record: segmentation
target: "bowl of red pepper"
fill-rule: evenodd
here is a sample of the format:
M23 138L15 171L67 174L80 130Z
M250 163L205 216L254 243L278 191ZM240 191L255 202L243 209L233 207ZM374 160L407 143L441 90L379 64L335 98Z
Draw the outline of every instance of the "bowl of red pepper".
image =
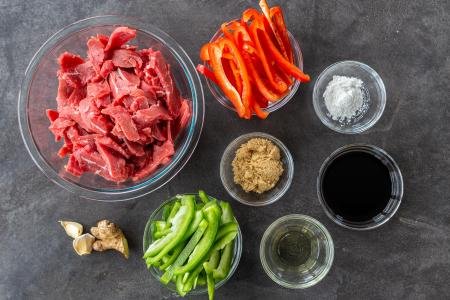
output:
M220 29L216 32L210 41L201 47L200 54L203 65L198 65L197 70L205 76L208 87L217 101L225 107L236 112L240 118L249 119L254 115L262 119L267 118L268 114L279 109L292 99L299 87L300 83L310 81L310 77L303 73L303 58L299 44L292 34L287 30L281 8L277 6L269 8L264 0L260 2L263 13L253 8L249 8L243 12L242 17L222 24Z

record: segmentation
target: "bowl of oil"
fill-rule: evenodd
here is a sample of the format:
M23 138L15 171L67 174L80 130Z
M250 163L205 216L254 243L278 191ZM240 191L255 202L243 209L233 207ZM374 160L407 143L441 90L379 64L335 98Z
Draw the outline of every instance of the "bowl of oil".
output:
M260 246L260 256L261 262L265 271L270 278L278 284L284 287L294 289L302 289L310 287L318 283L326 276L332 265L334 257L334 246L332 238L326 228L319 222L313 218L304 215L292 214L280 218L271 224L264 233Z

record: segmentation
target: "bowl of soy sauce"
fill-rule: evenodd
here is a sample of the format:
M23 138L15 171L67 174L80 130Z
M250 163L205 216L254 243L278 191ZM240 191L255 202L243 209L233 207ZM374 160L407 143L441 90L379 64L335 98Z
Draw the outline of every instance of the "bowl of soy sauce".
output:
M395 214L399 207L403 196L403 181L401 172L397 164L388 153L376 146L363 144L352 144L340 148L333 152L322 164L317 181L318 198L328 217L337 224L346 228L358 230L367 230L376 228L386 223Z

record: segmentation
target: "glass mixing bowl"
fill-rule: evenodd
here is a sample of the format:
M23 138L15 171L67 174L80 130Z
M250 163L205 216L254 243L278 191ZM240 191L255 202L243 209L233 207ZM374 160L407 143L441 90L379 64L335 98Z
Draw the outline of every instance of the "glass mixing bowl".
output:
M176 175L188 161L196 146L201 133L204 117L204 97L201 82L192 62L186 53L176 41L159 29L140 19L121 16L98 16L76 22L60 30L47 40L36 53L27 67L24 80L20 90L18 104L18 114L20 129L25 145L34 162L45 175L54 182L71 192L85 198L108 201L113 201L131 199L147 194L161 187ZM120 184L108 181L94 174L87 173L79 177L74 176L65 171L64 166L67 160L58 157L57 152L61 144L54 141L54 137L48 128L50 124L46 114L46 109L56 107L56 97L58 85L56 74L58 69L57 58L64 51L74 52L84 56L86 52L86 42L90 36L100 33L109 35L116 26L127 26L137 30L137 37L131 42L141 48L152 48L160 50L170 65L174 80L182 96L192 101L192 116L184 132L179 135L175 142L175 152L170 163L162 167L150 176L139 182L128 181Z
M351 144L342 147L336 150L326 158L321 167L317 179L317 192L319 201L327 216L335 223L345 228L357 230L368 230L376 228L388 222L395 214L399 208L402 201L403 193L403 178L399 167L392 157L387 152L380 148L372 145L362 144ZM392 183L391 190L391 197L383 211L374 217L364 222L356 222L347 220L333 211L326 202L322 185L325 174L328 168L333 162L337 158L352 151L365 152L370 154L377 158L386 166L389 171Z
M299 87L301 83L297 80L294 80L293 84L289 88L289 92L283 97L275 102L269 102L268 108L263 109L268 112L271 113L279 109L289 102L293 98ZM223 93L221 89L212 81L206 77L205 78L207 85L215 99L222 105L227 108L231 110L236 111L233 105ZM294 57L294 63L299 69L303 70L303 58L301 50L299 44L292 34L289 31L288 33ZM219 38L223 36L223 32L219 29L209 41L212 42ZM203 62L204 66L208 63Z
M230 143L225 150L222 156L220 164L220 175L222 183L231 197L244 204L252 206L263 206L271 204L280 199L287 191L290 187L292 182L294 170L294 162L291 154L286 146L278 139L268 134L260 132L255 132L242 135L237 138ZM234 175L232 165L232 161L234 160L236 153L240 146L254 138L263 138L269 140L280 149L281 159L284 170L276 185L272 189L261 194L253 192L245 192L242 187L234 182Z
M216 283L215 288L216 290L225 284L233 275L236 270L240 260L242 252L243 242L242 233L240 228L238 224L238 233L235 239L233 257L230 270L226 278ZM151 223L154 221L161 220L164 207L168 204L173 202L177 200L177 195L164 202L151 214L144 230L143 241L143 252L145 252L152 241L151 230ZM207 294L207 286L198 286L188 293L187 296L194 295L198 295ZM155 267L151 267L150 272L153 277L159 281L164 272ZM171 281L166 287L172 292L172 296L180 297L177 293L175 284ZM187 193L184 195L198 195L193 193Z
M354 61L342 61L331 65L324 70L318 77L314 85L313 96L313 103L314 109L321 122L329 128L340 133L351 134L355 134L363 132L375 125L383 113L386 103L386 92L384 84L377 72L370 67L362 63ZM355 77L360 79L363 83L362 90L364 97L363 109L358 112L356 116L345 122L333 119L326 107L323 95L328 84L336 75L338 76Z
M295 289L302 289L310 287L316 284L323 279L331 268L334 258L334 246L332 238L326 228L318 221L313 218L304 215L292 214L280 218L274 222L268 227L263 236L260 245L260 258L264 269L270 278L278 284L285 287ZM304 253L301 264L288 264L279 256L280 248L281 240L300 232L303 238L308 238L301 243L297 239L294 244L290 241L291 247L297 251L301 248ZM293 254L298 256L298 253Z

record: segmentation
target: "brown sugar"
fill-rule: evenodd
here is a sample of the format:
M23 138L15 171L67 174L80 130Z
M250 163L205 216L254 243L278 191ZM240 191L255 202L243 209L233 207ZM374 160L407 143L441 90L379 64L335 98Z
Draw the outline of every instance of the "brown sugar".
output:
M240 185L247 193L252 191L260 194L272 189L277 183L283 172L283 166L280 154L280 150L275 144L268 140L263 138L254 138L241 145L237 151L234 159L232 165L234 176L234 182Z

